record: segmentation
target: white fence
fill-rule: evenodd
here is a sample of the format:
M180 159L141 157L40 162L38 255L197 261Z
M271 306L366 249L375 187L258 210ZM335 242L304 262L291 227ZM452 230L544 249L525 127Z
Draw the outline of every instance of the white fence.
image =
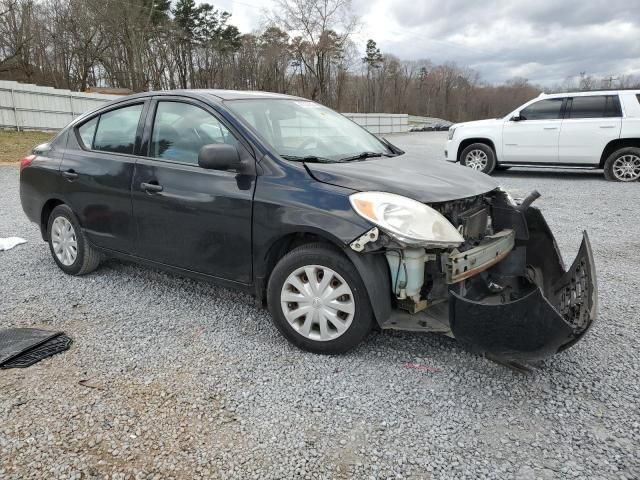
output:
M76 117L96 107L117 97L110 95L77 92L9 81L0 81L0 128L9 128L33 130L57 130L63 127Z
M360 125L364 127L372 133L377 134L404 133L409 131L409 116L406 114L365 113L342 113L344 115Z
M118 96L92 93L84 93L20 83L12 81L0 81L0 128L12 128L20 130L57 130L62 128L76 117L105 103L118 98ZM401 133L409 131L409 117L405 114L394 114L374 113L370 114L356 113L344 113L344 115L375 134Z

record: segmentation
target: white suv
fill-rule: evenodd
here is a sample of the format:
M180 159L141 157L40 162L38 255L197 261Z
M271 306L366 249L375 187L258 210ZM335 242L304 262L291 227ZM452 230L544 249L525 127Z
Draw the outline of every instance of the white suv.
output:
M619 91L601 91L540 95L503 118L468 122L456 124L451 127L445 153L446 160L459 163L486 173L507 168L512 166L604 169L605 179L626 182L640 180L640 90L623 90Z

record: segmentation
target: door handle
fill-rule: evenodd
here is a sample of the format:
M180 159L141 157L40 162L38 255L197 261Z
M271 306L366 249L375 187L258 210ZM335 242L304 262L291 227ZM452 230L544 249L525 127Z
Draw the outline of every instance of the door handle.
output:
M557 130L558 127L543 127L545 131L546 130Z
M148 192L159 192L163 191L163 186L159 185L155 183L144 183L144 182L140 184L140 188L145 191Z
M78 178L79 174L74 171L75 170L69 169L71 170L64 171L62 172L62 176L67 179L67 180L72 181Z
M604 129L608 129L615 128L615 125L601 125L600 128Z

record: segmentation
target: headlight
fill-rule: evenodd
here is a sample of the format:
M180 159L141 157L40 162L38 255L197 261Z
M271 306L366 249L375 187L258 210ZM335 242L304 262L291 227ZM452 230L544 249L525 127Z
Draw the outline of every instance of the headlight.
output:
M435 210L419 202L403 196L382 192L360 192L350 196L351 205L359 215L370 221L401 242L410 245L429 245L447 247L457 246L463 243L464 239L454 226L443 216Z
M453 139L456 128L457 127L450 127L448 131L448 139L451 140Z

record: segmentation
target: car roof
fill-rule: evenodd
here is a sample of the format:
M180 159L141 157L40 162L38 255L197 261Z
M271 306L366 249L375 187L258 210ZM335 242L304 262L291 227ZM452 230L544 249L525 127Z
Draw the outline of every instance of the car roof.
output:
M181 96L211 96L222 101L228 100L251 99L288 99L303 100L307 101L309 99L284 94L260 91L245 91L216 89L181 89L177 90L168 90L144 92L126 97L121 97L122 100L137 97L160 96Z
M554 98L572 96L570 97L585 96L614 95L622 93L633 94L640 94L640 90L632 89L621 89L617 90L594 90L588 91L570 92L547 94L544 93L540 94L540 98Z

